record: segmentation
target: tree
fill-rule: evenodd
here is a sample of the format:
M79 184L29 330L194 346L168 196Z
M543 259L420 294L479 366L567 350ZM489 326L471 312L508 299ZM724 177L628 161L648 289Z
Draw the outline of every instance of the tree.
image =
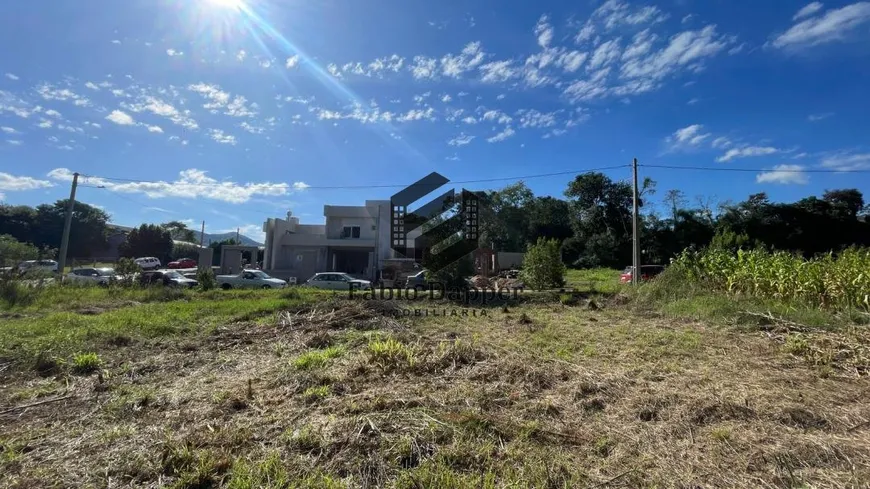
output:
M671 212L672 220L672 229L676 229L678 217L678 212L686 203L685 195L681 190L675 189L666 191L663 201L668 207Z
M529 246L524 257L521 278L525 284L537 290L564 286L565 266L561 259L559 242L554 239L539 238L536 244Z
M561 242L573 235L570 217L570 206L566 201L548 196L536 198L528 203L526 213L528 224L528 230L526 236L527 242L533 242L539 237L555 239Z
M157 258L164 262L168 261L172 252L173 244L170 232L160 226L151 224L143 224L138 228L134 228L129 234L126 241L122 244L119 250L122 256L136 258L134 257L152 256Z
M40 250L32 244L20 242L12 235L0 235L0 266L15 266L22 261L36 259L40 257Z
M163 228L169 231L172 238L174 240L182 241L190 243L196 242L196 235L194 231L188 228L185 223L178 221L172 221L159 225Z
M488 247L492 246L499 251L522 251L526 247L529 224L529 206L534 201L534 196L530 189L522 182L518 182L500 190L486 193L481 200L480 207L480 237L482 246Z
M16 206L4 205L0 205L0 230L5 234L9 235L22 242L34 243L36 217L36 210L31 207L22 205Z
M105 211L81 202L75 202L69 241L68 256L73 257L88 257L105 249L106 245L107 223L110 217ZM45 204L37 206L35 220L31 227L31 233L32 239L26 240L41 248L60 248L68 202L68 199L57 200L54 204Z
M173 260L178 260L184 258L189 258L198 260L200 255L200 250L199 246L193 244L179 243L173 242L172 251L169 257Z

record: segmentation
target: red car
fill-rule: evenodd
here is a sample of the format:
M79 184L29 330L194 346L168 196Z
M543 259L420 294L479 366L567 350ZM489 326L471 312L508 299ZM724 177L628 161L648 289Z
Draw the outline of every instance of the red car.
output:
M186 258L175 261L169 262L167 265L168 268L172 269L176 269L197 268L197 261L189 258Z
M664 270L664 266L658 265L641 265L641 273L640 277L641 281L646 281L658 275ZM628 266L623 272L620 277L620 283L630 283L632 280L632 272L634 267Z

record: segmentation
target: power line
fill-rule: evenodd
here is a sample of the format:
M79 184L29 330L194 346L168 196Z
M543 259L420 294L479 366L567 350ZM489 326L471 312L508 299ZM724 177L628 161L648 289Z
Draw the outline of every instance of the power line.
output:
M870 173L870 169L839 169L835 170L831 169L789 169L767 168L740 168L718 167L683 166L663 165L638 165L647 168L655 168L681 170L721 171L744 172L769 172L792 173Z
M504 181L515 181L555 176L576 174L617 169L622 168L628 168L630 165L615 165L610 166L578 170L574 170L518 176L478 179L459 181L451 181L450 184L465 184L482 183ZM227 183L217 182L202 183L172 182L134 179L114 177L107 177L91 175L81 175L87 178L98 179L108 181L162 185L175 185L191 187L219 187L227 185ZM299 187L299 190L324 189L358 189L381 188L402 188L407 187L412 184L369 184L365 185L314 186Z

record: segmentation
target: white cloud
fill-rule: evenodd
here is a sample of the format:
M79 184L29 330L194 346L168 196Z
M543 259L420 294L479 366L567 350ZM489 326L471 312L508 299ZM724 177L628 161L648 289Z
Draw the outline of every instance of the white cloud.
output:
M415 79L429 79L437 76L437 59L420 56L414 56L413 62L409 68L411 70L412 74Z
M648 28L636 34L635 35L630 46L622 53L622 60L626 60L646 55L651 51L654 43L658 38L658 36L652 33Z
M87 177L84 181L91 185L103 186L110 191L131 194L140 193L152 198L171 197L189 199L205 198L232 203L243 203L259 196L285 196L304 189L308 186L302 182L296 182L292 184L267 182L259 183L239 183L228 181L219 181L208 176L205 171L196 169L189 169L179 172L179 178L174 181L128 182L118 182L106 180L96 177ZM48 177L54 180L67 182L72 180L72 172L65 168L57 168L48 173Z
M496 121L502 124L506 124L510 123L514 119L506 114L498 110L490 110L485 112L482 116L483 120L492 121ZM522 127L526 127L525 125Z
M112 44L121 44L121 41L116 39L111 41Z
M734 42L734 38L717 35L715 25L709 25L700 30L694 31L684 31L670 38L666 46L645 56L638 56L630 59L623 64L620 70L620 76L625 79L638 79L655 83L681 69L696 71L702 68L704 60L717 54Z
M785 32L776 36L772 42L773 46L777 48L795 48L805 46L813 46L829 42L844 40L853 31L861 25L870 21L870 2L857 2L838 9L828 10L824 15L811 17L794 25Z
M553 27L549 24L547 15L542 15L539 19L535 27L535 33L539 45L543 48L548 48L553 38L554 32Z
M698 145L711 136L711 134L702 132L704 126L700 124L694 124L689 126L679 129L673 133L673 135L668 138L668 142L675 148L684 147L690 147Z
M37 87L37 92L46 100L70 101L79 106L89 106L90 102L87 98L77 94L66 88L58 88L46 83Z
M801 8L794 16L792 20L796 21L803 18L808 17L813 15L819 11L823 8L823 4L820 2L812 2Z
M591 39L595 34L596 30L593 24L588 21L581 29L575 37L574 39L575 43L580 44Z
M554 126L556 123L557 112L543 113L535 109L531 109L527 110L521 110L517 112L520 119L520 127L525 128L531 127L538 128L544 128Z
M58 111L51 109L44 111L44 115L56 118L60 118L63 116Z
M774 154L782 151L773 147L746 146L739 148L734 148L729 150L723 155L716 159L717 162L727 162L737 158L741 158L763 156Z
M11 127L3 126L4 127L0 127L0 131L1 131L8 134L18 134L19 132L15 129Z
M166 50L167 55L171 57L179 56L183 56L184 53L181 51L177 51L171 48Z
M483 62L485 55L481 48L481 42L469 42L463 49L459 55L448 54L441 58L441 63L442 73L446 76L454 78L458 78L464 73L477 67Z
M587 71L592 71L601 67L605 67L612 62L618 59L620 55L620 39L616 38L605 42L599 45L594 52L586 67Z
M597 9L593 14L593 18L603 23L607 29L612 29L622 25L627 25L652 24L662 22L668 18L668 15L663 13L655 6L633 7L620 0L608 0Z
M732 142L728 138L724 137L718 137L713 140L711 144L713 148L719 149L723 149L728 147L732 145Z
M47 129L52 127L53 125L53 121L46 119L44 119L36 126L43 129Z
M834 115L833 113L829 112L828 113L814 114L809 115L807 119L811 122L816 122L830 117Z
M158 133L162 134L164 132L162 128L158 126L154 125L148 125L147 128L148 131L154 133Z
M135 124L134 119L129 115L124 112L117 110L113 110L110 115L104 118L116 124L121 125L131 125Z
M783 164L774 166L773 170L760 173L756 176L756 183L762 183L789 184L805 184L809 181L808 176L801 165Z
M418 109L412 109L403 115L398 117L398 121L403 122L407 122L419 120L435 120L434 115L434 110L432 107L428 107L426 110Z
M607 78L612 68L608 67L594 73L587 79L582 79L576 80L570 84L564 89L563 94L570 100L574 102L604 97L608 93Z
M491 143L500 142L505 140L513 136L515 132L511 127L507 127L497 134L487 139L487 142Z
M8 79L13 80L19 80L19 78L17 75L10 73L6 73L5 75Z
M870 153L856 153L844 151L826 157L821 161L821 166L828 169L843 171L865 170L870 169Z
M469 144L475 139L475 136L467 135L465 133L461 133L461 134L449 140L448 143L450 146L454 146L459 147Z
M236 145L237 143L235 136L228 134L224 133L224 131L219 129L209 129L209 136L215 141L221 144L225 144Z
M7 143L14 146L19 146L23 144L24 143L20 140L14 140L10 139L6 141L8 142Z
M446 94L442 96L441 101L445 103L448 103L452 101L452 97L448 94Z
M55 185L49 181L39 180L26 176L15 176L4 172L0 172L0 190L7 191L24 191L52 187Z
M245 57L246 59L247 54L245 50L239 50L236 56L236 58L240 61L244 61Z
M202 106L214 114L220 113L220 109L225 109L223 113L227 115L238 117L251 117L256 115L255 104L247 105L247 99L243 96L236 96L231 98L230 94L220 89L219 85L199 83L197 84L189 85L188 89L197 93L204 97L209 101Z
M270 68L272 64L272 61L270 60L261 60L259 63L259 65L263 68Z
M697 104L700 100L700 99L696 97L691 99L687 102L687 105L693 105Z
M471 116L467 116L461 120L466 124L473 125L478 123L478 121L475 117Z
M255 134L260 134L264 132L265 128L258 126L252 125L245 121L243 121L239 126L244 130L250 133Z
M569 51L561 55L557 63L563 67L566 72L574 72L579 69L588 57L587 53L578 51Z
M506 81L519 75L518 74L517 70L512 67L513 62L509 60L492 62L482 65L480 68L482 75L481 81L485 83L498 83Z
M100 87L94 83L89 81L85 83L85 87L95 91L99 91L100 89Z
M291 69L297 66L299 62L299 55L294 55L289 57L288 57L285 62L285 66L287 69Z

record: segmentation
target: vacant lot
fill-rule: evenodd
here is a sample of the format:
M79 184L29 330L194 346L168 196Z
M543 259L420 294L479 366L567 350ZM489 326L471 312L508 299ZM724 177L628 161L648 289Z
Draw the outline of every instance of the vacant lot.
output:
M870 385L863 371L829 362L822 369L776 331L718 326L635 311L617 298L541 298L487 309L440 303L351 302L328 293L270 291L188 293L89 289L76 296L65 291L4 313L0 337L0 482L5 487L413 487L859 487L870 481ZM396 307L418 308L421 316L395 316Z

